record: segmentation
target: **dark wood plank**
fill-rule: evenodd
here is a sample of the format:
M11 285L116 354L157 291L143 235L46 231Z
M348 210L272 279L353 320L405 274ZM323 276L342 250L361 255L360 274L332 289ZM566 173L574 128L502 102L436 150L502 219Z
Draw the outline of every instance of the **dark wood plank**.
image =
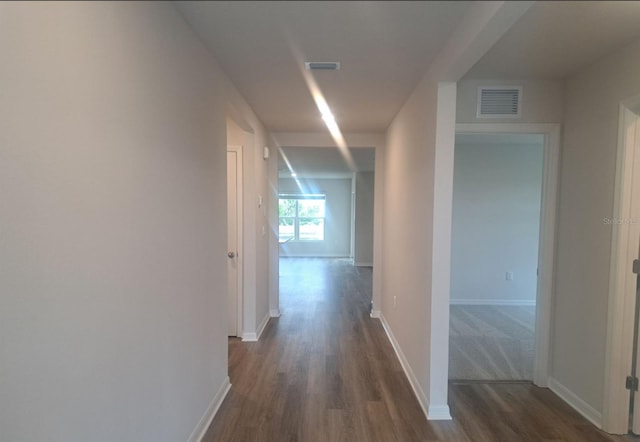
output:
M627 437L612 437L598 430L549 390L538 388L529 383L451 383L449 392L453 421L427 421L379 321L369 317L371 294L371 269L353 267L345 260L313 259L281 259L281 317L270 321L260 341L256 343L244 343L237 339L229 340L229 372L233 387L207 432L204 442L291 441L301 442L440 441L472 442L519 441L606 441L631 439Z

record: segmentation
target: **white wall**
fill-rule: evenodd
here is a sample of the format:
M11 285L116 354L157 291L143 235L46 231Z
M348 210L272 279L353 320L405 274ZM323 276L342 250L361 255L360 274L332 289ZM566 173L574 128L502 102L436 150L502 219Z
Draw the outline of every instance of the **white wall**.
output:
M375 172L358 172L355 178L355 205L354 264L364 266L372 266L373 262L373 241L374 219L374 198Z
M488 80L464 79L458 83L457 92L456 123L556 123L562 121L563 117L564 95L564 82L559 80ZM497 86L495 85L506 86L518 85L523 87L521 99L522 113L519 119L508 118L477 118L478 87L483 86Z
M437 85L423 81L410 98L388 129L385 157L385 177L383 226L384 224L382 297L381 308L383 317L391 330L424 397L428 401L431 310L431 289L432 257L434 156L437 92Z
M425 413L431 419L449 419L450 415L447 403L451 226L456 108L456 83L468 70L533 3L529 2L474 2L405 104L388 128L383 170L384 174L382 252L381 318Z
M15 441L173 441L189 439L227 379L226 300L226 245L225 112L231 102L247 120L255 118L208 53L169 3L77 3L5 3L0 5L0 134L0 197L1 213L0 282L0 440Z
M268 248L268 304L270 316L275 317L280 316L279 300L279 233L278 228L279 224L278 213L278 164L277 143L271 134L269 138L270 157L267 161L267 177L268 183L267 194Z
M539 137L539 144L515 144L505 140L492 143L486 136L477 135L465 139L465 143L456 142L455 153L453 205L451 283L451 303L504 303L535 302L537 282L537 268L543 152L543 135ZM506 272L513 272L513 281L506 281Z
M245 132L241 129L239 125L234 122L231 118L227 118L226 122L227 140L227 146L242 146L245 141Z
M263 149L268 143L267 133L252 112L247 120L254 132L245 134L246 143L243 151L244 173L244 227L246 233L249 228L253 230L253 235L245 233L245 237L250 239L244 242L245 260L245 269L247 269L247 259L255 270L254 281L245 278L245 289L248 283L251 288L249 292L250 299L255 299L254 312L245 310L245 321L244 332L250 340L254 333L260 333L269 317L270 308L269 279L279 280L278 272L268 273L274 270L269 268L270 247L277 249L277 239L274 235L278 224L270 225L268 215L270 205L277 205L277 200L269 201L270 192L269 185L269 179L274 180L277 168L277 158L272 157L267 160L263 159ZM276 169L269 171L269 163L276 163ZM247 115L249 111L248 105L242 114Z
M325 241L300 241L292 240L280 245L281 256L298 257L304 256L311 257L349 257L351 241L351 211L352 179L297 179L280 178L279 183L279 193L303 193L326 194L325 233Z
M602 412L607 312L608 305L609 263L612 229L601 220L606 217L612 218L613 207L619 106L620 101L640 93L640 40L567 79L564 121L564 134L561 170L554 328L554 344L552 374L554 378L598 412Z

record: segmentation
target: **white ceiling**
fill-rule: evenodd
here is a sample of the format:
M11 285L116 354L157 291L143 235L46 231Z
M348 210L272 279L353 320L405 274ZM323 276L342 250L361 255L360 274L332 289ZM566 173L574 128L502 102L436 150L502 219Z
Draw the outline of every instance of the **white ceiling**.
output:
M354 171L350 168L340 152L337 148L331 148L321 147L315 148L283 147L279 158L279 177L290 177L293 170L300 178L308 177L323 178L351 177ZM372 148L357 148L349 150L357 171L361 172L374 171L375 165L375 150ZM282 153L284 153L291 167L291 170L284 160Z
M467 74L466 78L485 79L529 79L533 78L560 79L570 75L596 61L612 51L640 37L640 1L538 1L526 13Z
M242 94L271 132L325 132L325 128L299 67L305 61L338 61L342 63L341 71L313 73L343 132L381 132L385 130L467 9L470 2L338 1L216 1L212 2L174 2L177 8L211 51ZM583 2L541 1L535 3L525 14L467 74L467 78L500 79L564 78L627 43L640 37L640 1L593 1ZM304 56L298 62L294 55L294 48Z
M315 78L343 132L379 132L385 130L453 29L470 2L336 1L257 1L217 2L175 2L176 6L208 47L268 129L274 132L295 132L324 131L325 127L302 76L290 44L294 43L307 61L338 61L343 64L340 71L314 73Z

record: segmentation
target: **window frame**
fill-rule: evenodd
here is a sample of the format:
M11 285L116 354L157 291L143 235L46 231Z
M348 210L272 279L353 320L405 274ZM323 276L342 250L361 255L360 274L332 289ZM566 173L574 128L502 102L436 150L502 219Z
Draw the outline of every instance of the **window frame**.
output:
M278 195L278 208L280 208L280 200L295 200L295 212L293 216L281 216L279 211L278 224L278 237L281 242L288 242L292 241L299 242L323 242L326 238L326 194L322 193L308 194L296 193L294 194L282 193ZM300 237L300 219L310 220L309 219L313 220L317 219L322 221L322 239L305 239ZM322 216L300 216L300 201L311 201L314 200L321 200L324 204ZM281 240L280 223L281 219L286 219L293 220L293 224L294 230L292 239Z

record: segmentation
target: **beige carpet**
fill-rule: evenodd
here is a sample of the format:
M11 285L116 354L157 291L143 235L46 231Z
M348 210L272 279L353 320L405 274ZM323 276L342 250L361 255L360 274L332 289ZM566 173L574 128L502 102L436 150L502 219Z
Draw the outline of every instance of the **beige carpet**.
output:
M450 343L449 380L477 380L498 381L531 380L534 354L535 306L469 306L455 305L451 307L450 326Z

